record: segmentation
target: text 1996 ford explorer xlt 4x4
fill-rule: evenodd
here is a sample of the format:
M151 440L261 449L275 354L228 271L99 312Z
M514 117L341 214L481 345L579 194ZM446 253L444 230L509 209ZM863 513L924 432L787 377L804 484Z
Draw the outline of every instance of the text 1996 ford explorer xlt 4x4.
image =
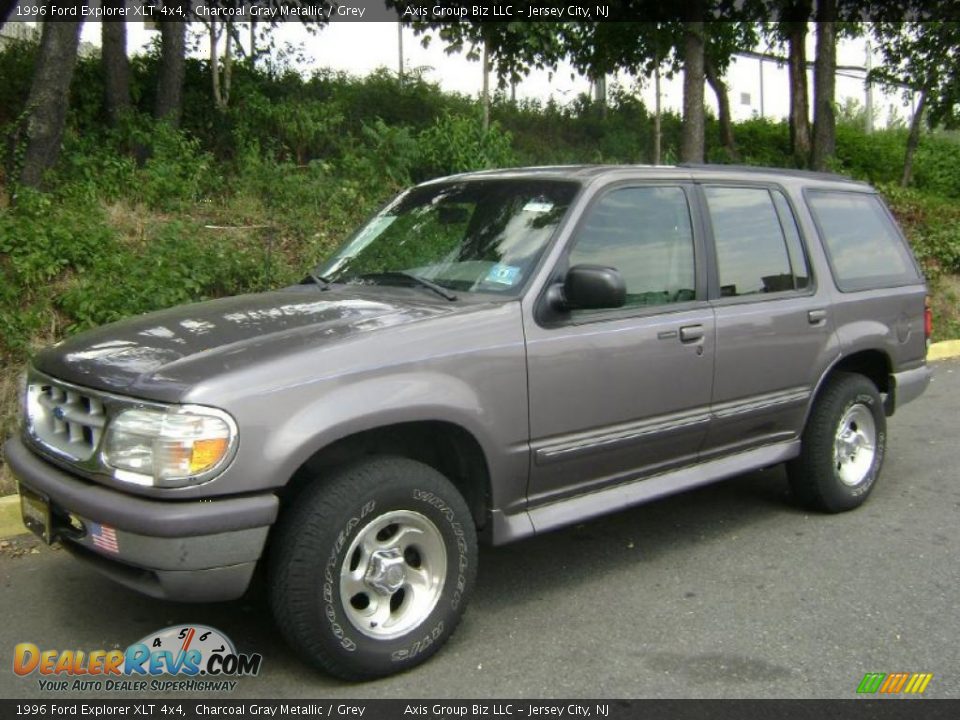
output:
M455 630L478 569L477 537L500 544L783 461L797 500L832 513L860 506L877 481L886 447L886 416L921 393L930 379L925 359L930 327L923 276L884 204L872 188L836 176L724 167L549 167L466 174L429 182L406 191L377 214L299 286L152 312L76 336L36 355L25 379L23 430L5 446L6 459L19 481L25 522L116 580L153 596L189 601L234 599L244 592L258 563L264 563L275 617L287 640L315 665L341 677L366 679L405 669L431 656Z

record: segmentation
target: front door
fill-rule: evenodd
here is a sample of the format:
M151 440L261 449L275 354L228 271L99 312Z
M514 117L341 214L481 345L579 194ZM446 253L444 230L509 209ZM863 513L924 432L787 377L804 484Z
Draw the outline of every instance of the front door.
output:
M708 426L715 349L713 309L707 301L702 252L691 209L692 187L681 183L618 185L597 194L572 236L554 278L561 281L566 269L582 263L616 268L624 278L627 291L626 306L610 310L570 311L548 321L526 323L532 453L529 506L535 506L695 461Z

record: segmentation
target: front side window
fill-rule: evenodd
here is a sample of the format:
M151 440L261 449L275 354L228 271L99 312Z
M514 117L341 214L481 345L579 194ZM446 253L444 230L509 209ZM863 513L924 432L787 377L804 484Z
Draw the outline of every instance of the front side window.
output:
M808 204L820 230L838 289L848 291L899 285L917 281L919 277L908 250L888 215L875 195L862 193L817 191L808 193Z
M594 264L616 268L623 277L627 290L626 306L658 305L695 300L694 242L688 203L682 187L625 187L608 192L590 210L574 241L567 260L570 267L581 264Z
M448 289L460 292L488 292L508 295L517 293L530 275L547 244L562 221L579 189L576 183L559 181L490 179L426 185L414 188L401 195L352 236L328 262L317 269L317 275L329 281L351 284L407 284L411 277L421 278Z
M782 223L770 191L765 188L711 187L704 189L710 216L715 244L721 297L735 297L795 290L807 286L808 276L805 264L795 269L794 264L802 261L802 251L795 248L793 254L789 250Z

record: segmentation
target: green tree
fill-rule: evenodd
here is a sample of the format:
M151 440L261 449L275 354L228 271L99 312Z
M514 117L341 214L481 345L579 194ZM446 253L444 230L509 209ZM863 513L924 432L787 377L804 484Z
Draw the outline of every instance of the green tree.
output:
M789 105L788 119L790 146L796 164L802 167L808 163L812 144L808 93L806 43L809 24L813 10L812 0L773 0L770 10L776 14L779 20L768 27L769 38L778 44L786 46L788 59Z
M705 23L701 20L683 23L684 42L683 47L683 121L681 139L680 159L685 162L702 163L705 158L705 140L704 136L705 122L704 97L705 72L704 65L705 54L704 47Z
M126 50L126 22L102 22L101 27L101 58L104 76L105 102L108 116L112 124L116 126L121 116L131 109L130 78L130 65Z
M449 22L411 20L407 23L422 40L423 47L428 47L435 35L443 44L447 54L465 53L468 59L483 62L483 77L481 97L484 131L489 127L490 100L489 77L492 72L496 74L500 86L518 82L534 68L555 69L558 61L567 54L567 48L563 42L564 34L562 24L537 22L481 22L477 21ZM437 6L467 9L471 3L453 2L435 2ZM391 1L387 3L402 12L404 4ZM516 4L516 8L532 5L524 2Z
M960 23L939 21L914 22L879 22L874 24L873 31L884 59L883 65L871 71L871 79L892 87L904 89L908 97L916 93L918 98L910 126L905 152L901 184L906 187L911 181L914 156L919 143L921 127L925 117L928 125L944 124L952 127L958 125L957 107L960 102L960 66L957 59L960 54Z
M761 2L745 2L729 12L730 22L708 22L705 27L705 48L704 67L706 80L716 97L718 108L718 121L721 144L730 160L739 160L739 155L735 140L727 87L722 78L726 72L734 55L741 50L753 49L759 42L759 26L756 20L764 16L765 9Z
M821 171L828 169L828 163L835 153L836 137L835 100L836 70L836 46L838 39L838 15L837 0L817 0L816 13L816 48L814 82L814 111L813 132L810 161L810 168Z
M161 55L154 110L154 116L158 119L164 120L174 127L179 127L183 109L183 88L185 73L186 33L186 20L160 16L158 22L161 34ZM181 6L176 0L165 0L163 7L173 10Z
M24 156L19 178L24 185L40 187L44 172L54 166L58 160L69 102L69 89L75 66L82 22L72 21L47 21L43 23L40 48L27 105L27 115L25 119ZM52 0L46 5L49 18L53 8L75 8L84 4L79 1L75 2Z
M240 25L228 15L226 20L218 20L216 15L191 13L190 20L201 24L207 32L208 40L212 99L216 108L222 111L228 108L230 100L235 56L244 52L240 34ZM328 13L337 4L329 0L261 0L256 4L262 8L279 10L281 6L296 8L298 21L312 34L327 24ZM268 48L273 46L268 37L279 21L274 18L259 24L261 40L267 41ZM203 4L208 9L212 7L231 9L244 5L241 0L212 0ZM248 57L252 62L257 53L255 24L249 21L249 50Z

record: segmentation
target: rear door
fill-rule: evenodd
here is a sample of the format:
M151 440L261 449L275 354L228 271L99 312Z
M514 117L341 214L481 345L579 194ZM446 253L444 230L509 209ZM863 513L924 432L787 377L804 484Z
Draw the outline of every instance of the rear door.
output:
M777 186L706 183L700 186L714 261L711 274L711 301L716 317L716 353L712 402L713 419L703 448L703 459L795 437L800 432L809 398L824 368L837 351L829 289L818 286L787 194Z
M529 323L525 328L527 339L531 435L533 456L529 494L531 507L570 495L610 485L695 460L709 422L714 346L713 310L707 301L702 241L691 211L694 189L691 184L665 182L652 184L623 184L600 191L586 211L553 275L560 282L568 268L578 264L598 264L618 269L627 287L627 305L616 310L572 311L552 320Z

